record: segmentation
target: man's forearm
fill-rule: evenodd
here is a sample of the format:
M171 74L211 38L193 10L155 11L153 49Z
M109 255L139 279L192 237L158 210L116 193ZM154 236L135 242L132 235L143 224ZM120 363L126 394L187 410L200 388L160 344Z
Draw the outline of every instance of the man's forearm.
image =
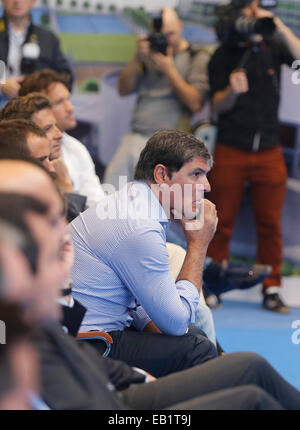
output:
M287 45L292 55L295 59L300 59L300 40L291 30L287 28L286 32L284 33L284 37Z
M191 282L197 289L200 293L202 287L202 283L203 269L206 256L207 248L206 246L201 246L201 243L193 243L188 245L186 255L182 268L177 278L176 282L180 280L187 280Z
M234 93L230 85L229 85L223 90L219 91L215 93L212 99L212 110L214 114L218 114L231 109L234 105L236 101L238 94Z
M275 21L277 29L279 33L283 38L290 52L295 59L300 59L300 40L279 18L275 17Z
M200 111L202 107L202 98L200 92L194 87L185 81L179 73L175 67L171 67L166 74L175 92L183 104L190 109L193 113Z
M125 68L122 72L119 79L118 87L119 93L121 96L125 96L131 93L136 90L138 76L140 72L140 69L141 65L138 61L136 57L125 67Z

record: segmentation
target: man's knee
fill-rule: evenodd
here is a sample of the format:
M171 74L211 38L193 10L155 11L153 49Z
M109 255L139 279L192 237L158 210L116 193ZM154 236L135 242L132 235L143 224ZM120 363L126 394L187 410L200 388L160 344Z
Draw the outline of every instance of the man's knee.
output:
M265 372L267 368L270 368L270 365L267 360L260 355L256 353L252 352L238 352L236 353L232 353L227 355L231 361L234 356L234 358L236 367L247 372L252 377L254 375L258 376L261 372Z
M218 356L217 350L214 344L207 338L205 333L199 328L194 329L190 332L185 335L186 339L190 346L190 347L186 355L186 360L188 364L187 368L188 367L192 367L199 364L203 363Z
M278 402L266 392L266 391L259 387L251 384L252 385L247 385L240 387L240 391L239 395L243 405L241 409L248 410L267 410L282 409Z

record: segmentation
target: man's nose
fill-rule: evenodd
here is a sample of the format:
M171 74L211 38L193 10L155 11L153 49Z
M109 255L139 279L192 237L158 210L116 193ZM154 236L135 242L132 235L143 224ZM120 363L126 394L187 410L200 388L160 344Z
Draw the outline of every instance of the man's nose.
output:
M71 101L70 100L66 100L65 102L66 108L67 111L71 113L72 112L74 112L74 107Z
M62 134L58 127L56 125L55 127L55 137L57 140L61 140L62 138Z
M209 192L211 191L211 187L209 182L206 176L203 182L204 192Z

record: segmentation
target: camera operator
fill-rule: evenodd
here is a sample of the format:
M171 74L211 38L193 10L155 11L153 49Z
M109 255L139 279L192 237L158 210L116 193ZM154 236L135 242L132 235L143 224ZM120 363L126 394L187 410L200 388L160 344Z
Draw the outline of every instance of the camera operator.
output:
M258 0L232 0L227 13L222 15L216 27L221 44L212 57L209 66L209 75L211 90L213 112L218 116L218 135L215 156L215 164L210 179L212 191L211 198L217 207L219 216L218 228L207 254L217 261L228 260L230 240L246 183L250 183L252 201L257 229L258 244L257 259L259 263L272 265L272 272L263 285L263 305L265 309L285 314L290 310L283 302L279 294L281 283L280 271L282 260L281 212L284 199L287 175L278 133L278 109L280 94L280 66L284 64L291 65L295 58L300 58L300 41L282 21L270 12L259 7Z
M160 17L152 20L152 31L150 37L146 35L139 36L135 56L122 72L119 81L119 92L122 97L137 91L138 99L133 114L131 125L132 133L124 137L114 157L105 174L105 182L113 184L117 189L119 184L119 175L126 176L128 181L132 181L135 166L148 138L158 130L182 128L182 117L185 112L189 115L200 110L208 94L208 86L206 69L209 59L208 53L203 50L196 50L190 47L189 43L182 37L182 23L173 9L163 8ZM157 24L160 18L160 28Z

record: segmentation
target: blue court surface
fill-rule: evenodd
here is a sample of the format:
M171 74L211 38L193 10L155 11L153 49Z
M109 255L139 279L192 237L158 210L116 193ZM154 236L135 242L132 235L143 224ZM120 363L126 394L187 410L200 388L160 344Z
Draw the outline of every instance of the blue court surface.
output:
M212 43L216 42L216 36L213 31L214 30L209 30L200 26L196 25L185 25L183 29L183 37L190 43Z
M218 341L226 352L249 351L258 353L268 360L272 365L287 381L300 390L300 329L296 333L296 328L292 328L293 321L299 321L298 327L300 327L300 308L291 308L291 313L286 315L274 313L262 310L260 304L232 300L224 300L222 308L213 311ZM294 340L299 341L298 345L292 342L292 335Z
M129 34L133 32L130 29L114 15L57 15L58 23L60 32L65 33L88 34L92 33L99 34Z

